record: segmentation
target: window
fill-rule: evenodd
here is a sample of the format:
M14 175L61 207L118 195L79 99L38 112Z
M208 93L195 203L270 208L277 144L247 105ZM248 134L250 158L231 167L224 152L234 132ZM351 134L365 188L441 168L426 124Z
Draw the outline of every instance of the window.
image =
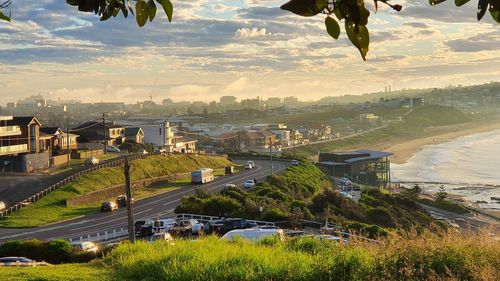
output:
M159 131L159 135L162 135L162 130L160 126Z

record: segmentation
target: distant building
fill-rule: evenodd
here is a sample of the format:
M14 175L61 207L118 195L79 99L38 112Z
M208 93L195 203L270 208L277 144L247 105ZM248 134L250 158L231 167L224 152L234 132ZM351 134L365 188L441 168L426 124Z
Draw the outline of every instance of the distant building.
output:
M127 142L128 141L132 141L138 143L144 143L144 132L141 127L126 127L124 133Z
M282 104L282 99L278 97L271 97L267 99L265 103L268 108L280 107Z
M69 131L79 135L79 142L82 146L84 142L85 143L97 143L109 145L118 146L122 144L126 140L124 132L125 132L125 126L121 125L118 125L113 122L109 122L104 124L102 122L91 121L85 122L74 128Z
M236 102L237 98L234 96L223 96L221 97L220 98L220 105L223 106L232 106L236 104Z
M336 177L342 177L346 176L355 181L361 184L365 184L378 187L386 187L390 182L390 164L389 157L393 155L392 153L386 152L367 150L358 150L356 151L325 153L319 153L319 158L316 165L331 178Z
M380 117L374 114L362 113L364 114L359 114L359 118L360 122L370 123L370 124L378 122L380 119Z
M197 149L197 140L194 140L175 135L174 131L175 127L171 126L169 122L164 122L154 125L142 125L141 128L144 133L144 143L152 144L157 147L164 148L171 153L196 153Z

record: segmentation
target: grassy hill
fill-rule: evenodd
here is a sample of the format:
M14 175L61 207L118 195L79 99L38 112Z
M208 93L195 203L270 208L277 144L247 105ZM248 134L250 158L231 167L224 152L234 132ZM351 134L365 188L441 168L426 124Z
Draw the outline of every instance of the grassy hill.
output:
M66 199L119 184L124 182L123 167L114 167L112 168L104 168L92 173L87 174L51 193L46 196L32 205L24 208L0 220L0 227L18 227L37 226L72 218L98 210L98 204L92 204L88 206L66 207ZM233 164L224 157L178 155L166 156L160 156L158 155L132 161L132 171L131 175L132 181L142 179L169 175L179 173L189 172L202 167L220 168Z
M387 194L377 189L368 189L363 191L359 204L342 196L332 189L330 182L324 174L313 164L306 160L302 160L299 166L291 166L283 174L269 177L267 181L258 184L255 188L247 190L237 187L227 189L219 194L209 194L200 190L197 194L184 197L175 211L179 213L195 213L211 215L220 215L279 222L288 221L291 227L300 226L301 220L314 220L320 222L327 220L331 223L336 223L343 226L348 230L356 231L372 237L386 235L390 232L401 229L406 230L416 229L420 231L427 229L441 229L441 225L436 223L422 208L412 200L404 196ZM264 208L262 213L260 207Z
M174 245L160 242L153 244L142 242L132 245L127 243L121 244L102 260L89 264L58 265L50 267L28 268L0 268L0 276L12 281L19 280L260 280L309 280L313 281L330 280L500 280L500 274L500 244L486 232L477 234L450 232L439 235L427 232L417 236L413 233L391 236L376 243L359 240L351 240L349 244L344 244L311 238L296 238L282 242L270 239L254 244L240 240L232 242L221 241L216 237L209 237L195 242L188 240L177 240Z
M318 151L330 151L352 149L362 147L369 148L376 144L391 141L403 141L416 138L424 137L442 132L444 131L429 131L430 128L450 126L467 123L475 120L455 108L435 105L427 105L415 109L404 118L404 120L391 122L388 126L372 132L368 132L362 135L340 140L335 140L326 143L303 146L295 148L296 154L306 157L317 155Z

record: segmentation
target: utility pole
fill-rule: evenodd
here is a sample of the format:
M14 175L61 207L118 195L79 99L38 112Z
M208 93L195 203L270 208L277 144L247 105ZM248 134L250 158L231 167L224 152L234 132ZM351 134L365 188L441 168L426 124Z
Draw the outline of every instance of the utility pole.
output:
M69 133L69 128L68 126L67 131L67 158L68 168L71 168L70 157L69 141L70 140Z
M200 147L201 148L200 136L200 132L198 129L197 134L198 143L196 151L199 156Z
M132 197L131 187L130 174L130 169L129 160L127 156L125 156L124 161L125 159L124 165L125 185L127 198L126 199L127 208L128 228L129 240L131 243L135 243L135 233L133 217L131 201Z
M105 114L103 113L102 121L104 137L104 154L107 154L107 142L106 131L105 118Z
M270 153L271 169L271 176L273 176L273 169L274 171L273 162L272 148L272 144L270 142Z

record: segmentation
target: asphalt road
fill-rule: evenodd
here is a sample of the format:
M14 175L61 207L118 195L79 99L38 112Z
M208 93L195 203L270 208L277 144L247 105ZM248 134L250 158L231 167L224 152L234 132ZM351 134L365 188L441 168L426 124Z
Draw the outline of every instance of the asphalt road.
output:
M114 229L127 228L127 223L126 208L122 208L112 213L95 213L79 218L42 227L34 228L15 229L11 228L0 228L0 244L10 240L29 239L35 238L40 239L67 238L73 238L81 236L94 235L99 232L110 231ZM183 196L194 194L195 185L160 194L152 197L137 201L133 209L134 215L134 220L150 218L154 218L174 215L173 211L178 204ZM271 163L268 161L258 160L254 160L257 167L251 170L246 170L234 175L217 178L214 182L209 183L202 185L212 193L221 191L226 184L232 184L241 185L245 180L263 178L271 174ZM285 162L274 161L274 172L278 172L284 170L289 165Z

